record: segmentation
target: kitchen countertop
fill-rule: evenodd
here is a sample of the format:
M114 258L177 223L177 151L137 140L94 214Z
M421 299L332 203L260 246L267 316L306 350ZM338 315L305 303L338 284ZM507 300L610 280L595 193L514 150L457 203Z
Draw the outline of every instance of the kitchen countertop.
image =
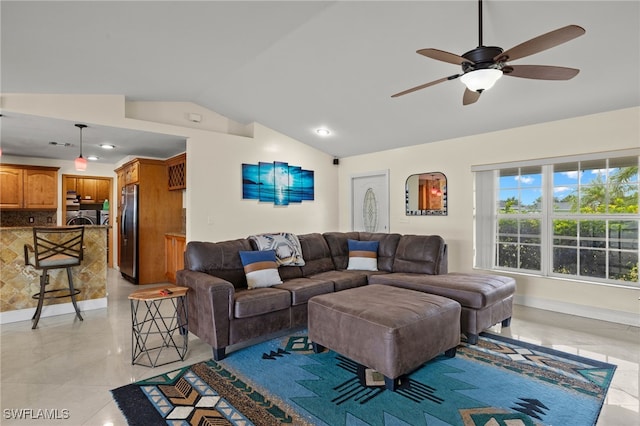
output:
M46 225L34 225L30 226L18 226L0 227L0 230L20 230L38 228L67 228L72 226L66 226ZM111 228L111 225L81 225L90 228Z
M184 237L186 237L186 234L182 232L169 232L164 234L167 236Z

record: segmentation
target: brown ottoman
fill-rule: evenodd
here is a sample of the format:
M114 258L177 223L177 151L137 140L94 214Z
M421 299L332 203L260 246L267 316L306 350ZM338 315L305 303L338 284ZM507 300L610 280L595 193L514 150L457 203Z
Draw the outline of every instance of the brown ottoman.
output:
M326 347L384 375L386 387L395 391L400 376L408 373L443 352L450 357L455 356L457 346L460 342L460 304L453 300L421 292L385 285L369 285L333 293L315 296L308 301L308 332L316 353Z

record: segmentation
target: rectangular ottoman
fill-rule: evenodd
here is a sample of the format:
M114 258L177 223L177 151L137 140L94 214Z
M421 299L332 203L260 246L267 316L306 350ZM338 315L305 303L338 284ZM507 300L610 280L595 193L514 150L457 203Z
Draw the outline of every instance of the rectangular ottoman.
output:
M442 352L451 357L455 356L457 346L460 342L460 304L453 300L421 292L385 285L369 285L333 293L315 296L308 301L308 332L316 353L326 347L384 375L386 388L395 391L400 376L409 373Z

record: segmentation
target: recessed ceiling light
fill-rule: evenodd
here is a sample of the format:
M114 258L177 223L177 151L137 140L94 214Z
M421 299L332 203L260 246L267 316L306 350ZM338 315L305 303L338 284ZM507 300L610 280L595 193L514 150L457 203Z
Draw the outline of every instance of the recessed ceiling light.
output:
M91 161L96 161L100 158L94 155L90 155L86 157L88 158L87 159Z
M115 148L115 145L109 144L100 144L99 146L103 149L110 150Z
M331 132L329 129L323 128L318 128L317 130L316 128L316 133L320 136L328 136L332 133Z

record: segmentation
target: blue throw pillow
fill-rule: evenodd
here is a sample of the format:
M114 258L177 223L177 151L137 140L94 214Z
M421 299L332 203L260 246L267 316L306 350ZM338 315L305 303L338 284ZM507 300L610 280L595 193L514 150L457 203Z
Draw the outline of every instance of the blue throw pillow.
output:
M349 259L347 270L358 270L377 271L377 253L379 242L377 241L361 241L348 239Z
M283 284L279 275L277 267L275 251L270 250L266 251L239 251L241 259L244 269L249 289L274 286L272 285Z

